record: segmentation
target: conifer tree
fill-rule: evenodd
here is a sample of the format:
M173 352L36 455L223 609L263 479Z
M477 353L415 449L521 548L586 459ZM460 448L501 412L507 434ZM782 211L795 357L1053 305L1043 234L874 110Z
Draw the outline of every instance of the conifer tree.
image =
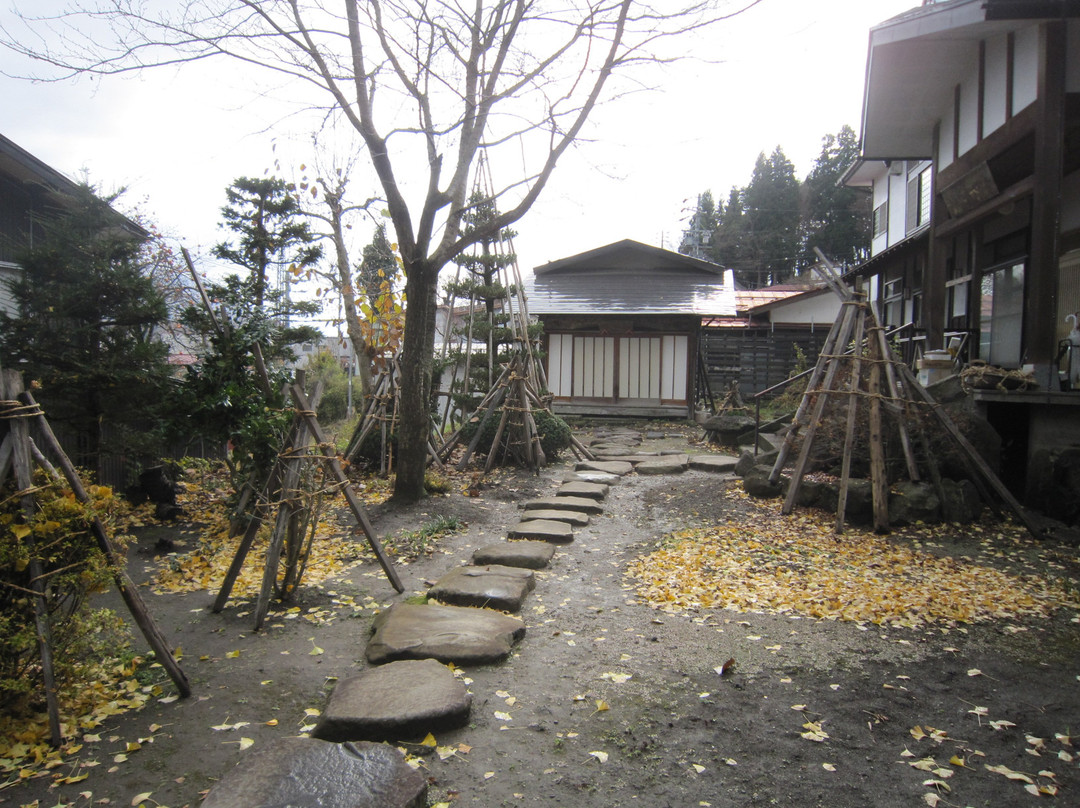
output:
M137 231L110 207L118 195L100 198L89 185L80 185L66 205L46 219L32 246L16 258L23 272L7 286L17 309L13 316L0 311L0 366L22 370L27 384L41 385L35 394L53 424L66 425L78 438L80 447L72 451L79 462L96 468L104 454L159 456L161 424L171 374L167 347L158 331L168 317L165 302L145 270L145 231Z

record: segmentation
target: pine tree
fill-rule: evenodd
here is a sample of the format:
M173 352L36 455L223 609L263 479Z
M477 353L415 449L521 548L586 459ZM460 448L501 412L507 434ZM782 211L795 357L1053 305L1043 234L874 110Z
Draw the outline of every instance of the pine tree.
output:
M496 381L502 364L508 361L514 346L509 312L505 309L505 300L516 290L506 287L500 280L500 272L514 263L516 256L503 250L515 234L509 230L503 230L495 236L479 241L470 250L454 259L460 270L457 282L446 283L444 289L450 303L469 301L469 313L451 329L450 337L463 346L448 351L448 366L467 369L467 374L453 380L451 391L454 407L464 413L471 412ZM494 201L474 191L471 208L465 218L465 233L486 227L498 214ZM454 322L454 311L448 312L449 322ZM484 345L482 350L471 350L476 345Z
M710 260L712 240L718 224L718 212L712 196L711 191L707 190L698 195L696 208L691 217L688 228L684 231L678 252L703 260Z
M226 190L228 205L222 208L223 226L233 231L238 237L238 245L226 242L216 245L213 254L250 271L250 283L256 306L262 308L270 281L269 272L275 269L275 286L287 296L288 280L321 258L321 247L314 244L315 239L295 197L291 194L285 181L274 177L257 179L239 177Z
M370 304L374 306L380 295L393 290L393 281L397 274L397 263L393 247L387 236L386 225L380 222L377 226L371 242L363 248L361 262L357 274L362 293L366 295ZM384 289L384 283L388 279L391 283L391 290Z
M743 276L740 280L751 288L766 286L786 279L794 272L799 241L800 209L799 205L800 187L791 163L778 145L768 158L763 152L758 157L750 182L742 193L743 213L744 218L743 241L746 260L741 270Z
M67 205L44 221L44 232L17 260L23 271L18 279L7 285L17 308L14 317L0 312L0 366L22 370L28 384L35 381L41 388L34 393L52 422L72 429L83 448L74 450L79 462L95 468L106 453L160 456L161 420L171 374L167 348L158 331L167 319L166 303L145 270L143 234L134 234L111 207L118 195L101 198L86 184L79 186Z
M834 262L845 267L853 266L868 257L871 222L871 198L863 189L838 186L839 179L859 156L859 142L851 126L844 125L836 135L828 134L823 138L821 151L804 184L805 210L802 226L803 247L800 258L800 267L808 267L816 262L815 246Z

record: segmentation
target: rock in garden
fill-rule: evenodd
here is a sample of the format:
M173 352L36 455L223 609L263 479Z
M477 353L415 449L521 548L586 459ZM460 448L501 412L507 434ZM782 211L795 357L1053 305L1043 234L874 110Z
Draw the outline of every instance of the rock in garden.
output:
M567 482L562 484L556 492L556 497L580 497L599 501L605 498L611 486L602 483L586 482Z
M603 513L603 507L594 500L589 498L573 496L552 496L529 501L524 505L526 513L522 518L529 518L528 511L535 510L570 510L593 515Z
M698 454L689 457L689 467L696 470L709 471L723 473L729 473L734 471L737 463L740 462L735 458L730 456L713 454Z
M931 523L941 521L941 501L930 484L902 481L893 487L889 495L889 523L894 526L910 525L919 522Z
M428 590L428 596L447 605L486 607L503 611L516 612L520 610L524 598L535 586L535 577L533 571L525 568L496 565L456 567L445 574Z
M317 806L321 808L423 808L427 803L427 779L407 764L399 751L385 744L361 743L336 744L311 738L293 737L281 739L267 747L248 752L241 763L213 787L202 804L202 808L276 808Z
M588 514L578 511L558 509L529 509L523 515L523 519L540 519L564 522L576 527L583 527L589 524L590 518Z
M564 544L572 542L574 538L572 527L565 522L542 519L533 519L527 518L532 511L526 511L522 521L508 531L506 536L510 539L527 539L547 541L556 544Z
M580 461L575 464L575 471L596 471L623 476L633 471L633 464L623 461L601 461Z
M635 470L639 475L651 475L678 474L684 472L688 466L689 462L688 456L684 454L661 457L638 463Z
M374 633L367 646L366 659L374 665L401 659L431 659L458 664L480 664L498 661L508 655L512 647L525 634L525 625L520 619L486 609L429 604L425 605L399 603L375 618L373 625Z
M555 548L551 543L537 540L515 540L498 542L477 549L472 556L473 563L478 565L493 564L531 569L541 569L547 566L554 554Z
M461 727L467 722L470 713L471 697L464 683L445 665L435 660L403 660L382 665L338 682L311 736L326 741L339 742L364 740L385 741L421 737L427 734Z

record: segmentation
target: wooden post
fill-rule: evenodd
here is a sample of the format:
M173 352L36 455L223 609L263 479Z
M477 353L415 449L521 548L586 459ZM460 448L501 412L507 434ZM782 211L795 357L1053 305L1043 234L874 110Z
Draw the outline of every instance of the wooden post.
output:
M804 425L807 411L811 407L812 395L818 391L818 386L828 363L828 357L835 353L842 321L847 314L847 308L843 313L834 320L809 379L807 385L806 393L801 400L794 417L790 428L780 449L769 478L769 482L775 484L778 480L784 465L799 432Z
M34 593L33 602L35 625L45 693L51 745L57 748L62 742L58 697L54 670L52 640L48 611L48 601L41 559L38 554L32 530L21 540L26 544L29 558L30 587ZM26 414L17 414L8 418L12 459L21 507L27 525L31 525L37 513L33 495L33 479L29 432ZM4 370L0 398L6 401L14 401L23 388L19 372Z
M797 462L792 472L787 494L781 513L789 514L794 506L809 457L813 442L828 398L828 394L833 388L835 378L839 370L839 363L833 356L822 354L828 365L821 388L817 392L812 412ZM858 304L850 300L845 300L843 314L837 319L840 324L834 345L845 346L850 337L856 309ZM804 403L811 397L812 390L808 388ZM774 473L779 474L774 466Z
M334 478L341 484L343 493L354 516L365 534L369 544L390 582L397 592L403 592L404 588L390 560L385 554L365 511L343 470L318 422L302 389L296 385L291 385L290 391L294 401L312 433L324 458L323 462L329 469Z
M851 462L854 445L854 435L861 383L861 370L862 348L866 318L866 306L864 300L860 300L856 323L851 375L849 386L849 396L841 479L838 495L838 503L835 526L835 532L839 534L843 532L845 521Z
M154 652L157 660L166 670L176 686L181 697L188 697L191 693L190 684L175 658L171 649L153 620L122 564L100 520L95 517L89 526L100 548L105 555L113 572L115 583L133 618ZM62 472L78 501L88 503L90 499L74 467L68 459L33 397L29 392L23 392L17 398L37 410L36 420L47 449L55 456Z
M881 353L880 344L871 343L872 353L869 383L870 393L869 444L873 514L873 526L876 532L888 532L890 528L888 512L888 485L881 426L881 363L888 360Z

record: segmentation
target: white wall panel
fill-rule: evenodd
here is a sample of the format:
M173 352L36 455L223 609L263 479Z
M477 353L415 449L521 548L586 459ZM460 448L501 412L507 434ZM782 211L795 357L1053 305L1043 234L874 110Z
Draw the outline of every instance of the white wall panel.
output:
M1037 99L1038 61L1038 45L1039 39L1037 26L1031 26L1015 33L1014 64L1013 109L1015 115Z

